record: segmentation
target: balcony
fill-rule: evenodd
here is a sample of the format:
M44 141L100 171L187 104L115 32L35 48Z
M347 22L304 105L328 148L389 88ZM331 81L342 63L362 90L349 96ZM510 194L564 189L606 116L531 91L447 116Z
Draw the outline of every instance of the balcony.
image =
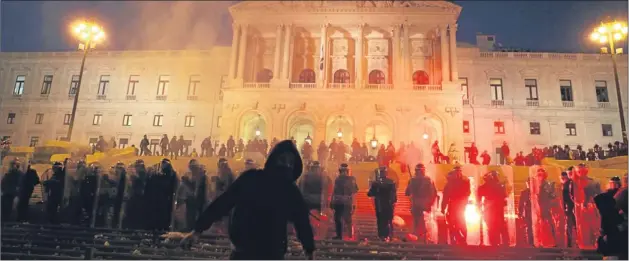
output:
M196 101L198 98L198 96L194 95L188 95L187 98L187 100L192 101Z
M266 89L270 88L270 83L244 83L243 86L243 88L250 89Z
M166 101L167 99L167 95L157 95L156 98L156 100Z
M136 100L136 95L126 95L126 100Z
M40 98L44 98L45 99L49 97L51 95L48 93L41 93L40 96Z
M364 89L369 90L391 90L393 89L393 85L391 84L366 84L364 87Z
M22 94L18 94L14 93L13 96L13 98L20 99L21 99L23 95Z
M355 87L356 86L352 83L329 83L327 87L329 89L354 89Z
M526 102L526 106L529 107L539 107L539 101L537 100L527 100Z
M97 100L106 100L107 96L102 94L101 95L97 95Z
M315 89L317 88L317 84L315 83L290 83L289 88L292 89Z
M609 102L597 102L597 107L601 109L606 109L611 107Z
M413 90L418 91L442 91L442 86L440 85L419 85L413 84Z
M491 100L491 106L496 107L503 107L504 105L504 100Z
M562 106L568 108L570 108L575 107L574 102L575 101L562 101Z

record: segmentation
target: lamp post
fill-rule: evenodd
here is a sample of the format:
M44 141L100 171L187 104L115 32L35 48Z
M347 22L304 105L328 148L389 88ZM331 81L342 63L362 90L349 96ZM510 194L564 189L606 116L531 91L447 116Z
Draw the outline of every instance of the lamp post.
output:
M615 42L619 42L627 38L627 27L626 23L620 22L609 22L607 23L603 23L592 32L590 36L591 40L603 44L608 44L609 48L609 53L607 50L607 46L601 48L601 52L610 54L612 61L616 88L617 100L619 112L621 127L623 143L627 144L627 136L621 90L618 76L616 59L616 55L622 53L622 48L615 49Z
M80 69L78 83L74 95L73 104L69 126L66 138L67 142L71 141L74 125L75 120L76 112L81 86L84 68L85 63L88 52L95 47L96 43L104 39L104 32L101 27L93 23L85 22L81 22L74 26L73 31L75 35L80 41L78 47L79 50L83 50L83 54Z

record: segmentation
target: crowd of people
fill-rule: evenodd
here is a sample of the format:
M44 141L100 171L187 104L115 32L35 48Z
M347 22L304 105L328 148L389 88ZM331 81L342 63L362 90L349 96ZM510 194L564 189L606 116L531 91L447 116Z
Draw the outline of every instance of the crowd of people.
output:
M268 155L263 167L259 167L253 160L246 160L244 170L237 176L231 169L225 157L233 156L234 150L219 159L217 173L207 173L206 168L194 159L190 160L186 173L178 176L167 157L155 166L145 166L141 159L129 166L119 163L108 169L96 163L88 165L82 160L53 163L49 173L43 175L42 180L29 163L23 169L19 160L12 161L9 170L2 179L2 222L11 221L14 201L18 198L17 221L29 221L29 201L36 185L40 183L44 186L45 211L48 222L92 226L163 231L174 230L188 232L182 241L184 245L193 242L216 222L228 231L235 249L232 253L233 258L265 258L281 259L285 253L286 223L292 222L307 255L312 258L315 237L322 238L326 210L333 211L337 239L354 238L355 234L352 223L356 194L359 190L356 180L351 174L347 160L342 141L325 146L330 156L319 152L319 159L341 162L337 171L327 172L319 161L308 156L306 142L300 155L293 139L279 142L274 139L269 145L272 149L266 154L264 142L256 141L245 147ZM560 231L565 232L565 243L570 247L596 244L603 255L627 257L627 175L609 180L608 190L603 191L600 184L588 176L588 167L582 164L562 172L559 189L549 180L547 172L541 166L537 171L536 176L527 181L527 189L520 192L518 214L527 244L535 245L534 238L550 237L555 246L559 244L557 224L566 224ZM427 242L428 234L425 215L437 207L444 215L447 225L447 240L452 244L467 245L467 224L464 213L473 194L487 226L487 237L490 245L508 245L510 241L504 214L509 190L495 171L485 174L481 185L474 188L458 164L449 174L440 199L433 180L427 176L425 166L421 163L414 166L414 173L404 194L410 198L413 221L413 234L417 240ZM385 242L392 239L394 227L394 214L399 184L388 175L387 163L399 159L396 153L386 154L387 147L366 194L374 200L379 238ZM535 219L543 226L542 235L534 235ZM436 142L433 151L434 160L441 156ZM360 153L352 151L351 155L361 157ZM557 197L555 191L561 191L561 197Z

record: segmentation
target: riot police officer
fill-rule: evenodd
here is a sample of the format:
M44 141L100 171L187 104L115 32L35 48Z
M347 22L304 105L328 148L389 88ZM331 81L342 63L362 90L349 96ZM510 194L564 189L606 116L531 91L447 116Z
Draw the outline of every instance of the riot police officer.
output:
M508 233L505 233L507 229L504 214L504 209L506 205L506 196L507 198L506 190L500 182L496 171L492 171L483 175L484 183L478 187L477 196L477 201L480 205L481 201L484 208L484 218L487 225L487 231L490 245L494 246L503 245L509 245ZM503 236L502 241L501 236Z
M382 241L390 241L393 231L393 226L394 208L397 201L397 192L396 185L393 180L387 178L387 168L383 166L378 169L377 179L371 183L370 188L367 195L374 198L374 200L378 231L378 235Z
M250 159L246 159L245 162L245 166L243 172L251 169L256 169L257 167L254 160Z
M91 164L87 170L86 175L83 179L80 184L79 193L81 197L81 207L82 217L86 217L84 221L88 226L92 226L95 215L95 206L96 196L98 195L98 191L100 180L100 174L101 168L96 164Z
M115 179L116 187L115 194L113 200L113 209L112 228L118 228L120 223L121 217L121 213L123 209L123 204L127 193L126 189L127 185L127 176L126 169L124 163L118 162L115 167L116 181Z
M534 246L533 229L532 208L531 195L530 184L530 180L527 180L525 189L521 191L518 204L518 216L521 222L521 226L524 231L521 232L525 233L526 241L525 241L528 246Z
M11 216L15 199L18 194L20 184L20 180L23 174L20 168L20 163L18 159L15 159L10 163L9 170L3 177L1 183L2 191L1 212L1 218L2 222L8 222Z
M228 161L224 158L220 158L217 164L218 166L218 174L215 180L216 190L216 197L217 197L227 190L228 187L234 182L235 178L233 173L230 167L229 166Z
M567 247L572 247L574 242L573 234L576 229L575 202L574 204L574 184L568 173L569 172L562 172L560 177L562 185L562 208L564 212L565 216L565 223L566 237ZM572 172L572 166L567 170Z
M542 229L544 232L547 226L556 245L557 241L555 230L555 223L554 216L552 213L552 209L555 204L556 197L555 190L555 186L554 182L549 182L547 172L542 168L537 169L537 179L539 186L538 202L539 208L539 218L544 226Z
M65 175L62 163L58 162L54 162L52 168L53 174L51 178L44 182L45 192L47 194L46 211L49 223L56 224L59 222L58 217L59 208L61 204L63 198Z
M450 238L454 244L465 245L467 244L467 228L464 214L471 192L470 182L468 178L464 176L460 167L461 166L456 166L448 175L446 184L443 191L443 199L441 205L441 210L444 215L445 214L449 224Z
M413 224L414 228L413 231L425 244L427 239L427 232L426 223L424 219L424 212L430 212L431 208L435 201L437 196L437 192L433 182L426 174L425 166L420 163L415 166L415 176L410 180L406 190L405 195L410 197L411 205L411 213L413 217Z
M354 209L354 196L358 189L355 177L351 176L348 164L342 163L339 168L339 175L335 180L332 198L330 206L333 211L334 209L334 218L336 231L336 235L335 239L342 240L343 238L344 226L350 238L353 238L352 216Z
M145 217L145 204L150 204L150 202L145 200L144 194L148 177L147 171L143 160L139 159L134 164L129 178L131 182L129 203L127 203L123 222L123 228L140 229L146 228L143 224Z
M309 167L306 174L302 176L299 182L299 187L302 193L305 202L313 217L316 215L322 216L323 215L322 211L327 202L328 187L331 183L329 177L323 176L320 164L318 161L313 161ZM315 225L315 235L322 231L319 230L320 224L314 220L312 220L317 218L313 218L310 223Z
M18 203L17 210L18 214L17 219L18 222L23 222L28 221L29 207L30 199L34 190L35 186L40 183L40 180L36 170L32 168L29 161L24 177L22 179L18 196Z

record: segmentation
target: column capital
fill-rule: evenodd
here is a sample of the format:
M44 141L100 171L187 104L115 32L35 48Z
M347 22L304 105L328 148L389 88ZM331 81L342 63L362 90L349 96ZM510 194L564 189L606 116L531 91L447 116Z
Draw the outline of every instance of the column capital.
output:
M291 23L289 24L283 24L282 26L287 29L289 29L293 27L293 24Z
M359 23L358 25L357 23L357 28L360 29L364 29L365 26L366 28L366 23Z
M241 25L240 23L233 22L232 25L232 29L235 31L239 29L240 29Z
M330 24L329 23L324 23L320 25L321 28L324 29L322 28L326 28L330 27Z
M458 24L454 23L456 24L450 24L449 27L450 31L456 31L458 27Z

